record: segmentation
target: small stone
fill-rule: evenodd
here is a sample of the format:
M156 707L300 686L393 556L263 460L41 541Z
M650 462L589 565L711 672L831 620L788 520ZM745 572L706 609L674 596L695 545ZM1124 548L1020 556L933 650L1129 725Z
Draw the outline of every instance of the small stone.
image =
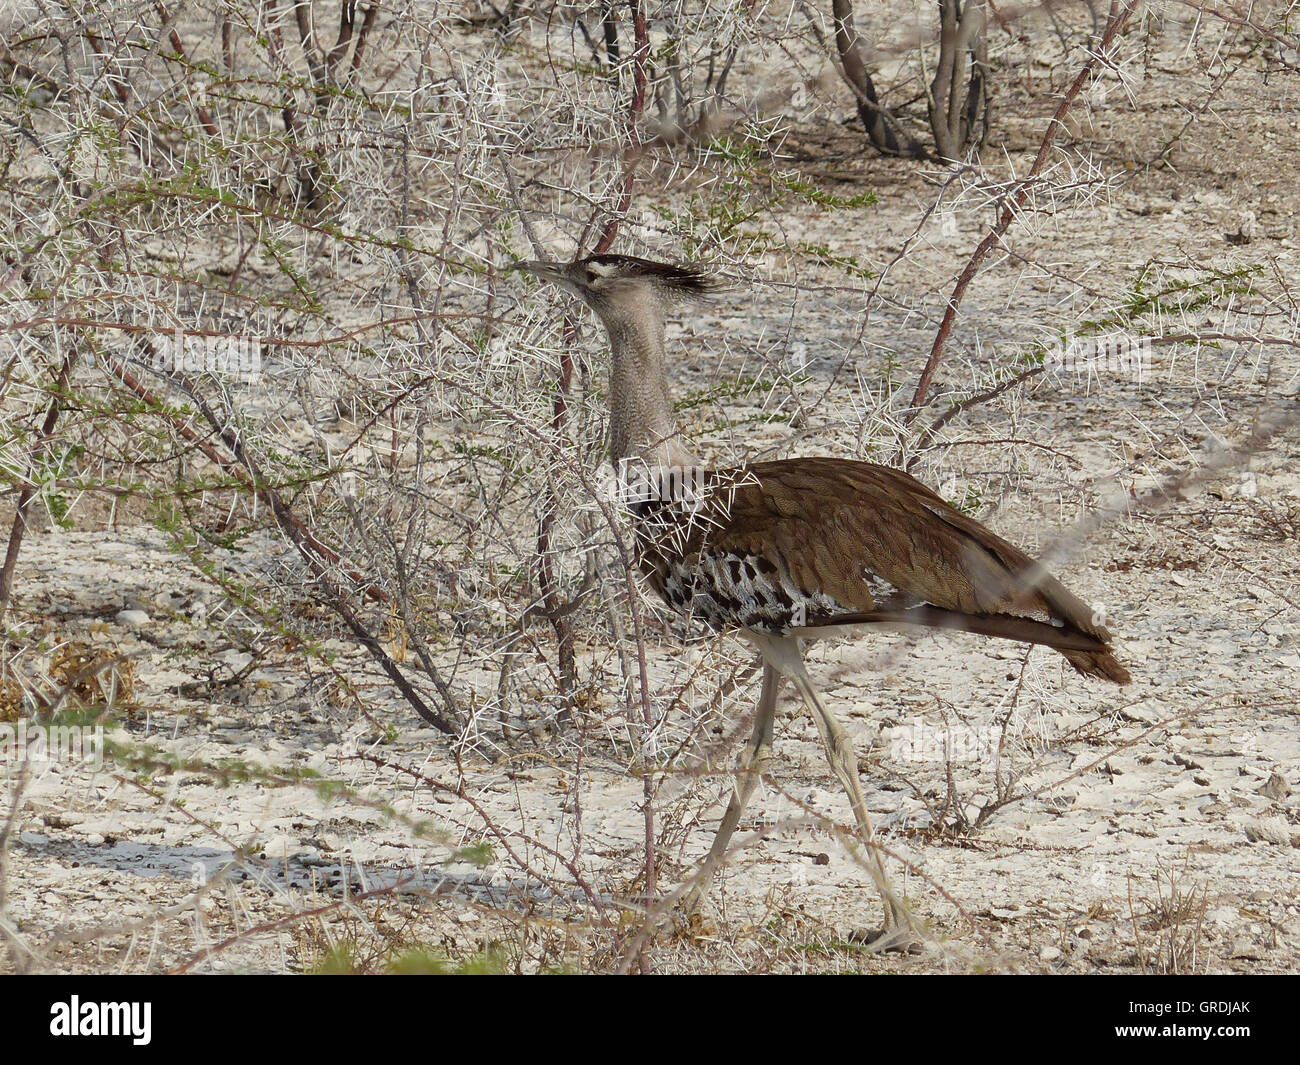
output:
M1039 953L1039 959L1044 962L1053 962L1061 957L1062 952L1057 946L1044 946Z
M1278 772L1274 771L1267 782L1259 789L1259 793L1270 799L1280 802L1289 796L1292 790L1286 779Z
M150 623L150 617L145 611L138 609L124 609L116 614L116 621L121 625L132 628L138 628Z
M1254 843L1264 842L1284 847L1293 844L1288 824L1283 818L1272 818L1248 822L1243 828L1247 839Z

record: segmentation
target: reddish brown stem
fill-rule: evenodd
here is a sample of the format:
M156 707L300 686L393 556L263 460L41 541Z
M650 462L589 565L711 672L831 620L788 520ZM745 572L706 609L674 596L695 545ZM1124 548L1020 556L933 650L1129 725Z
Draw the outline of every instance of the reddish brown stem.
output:
M357 39L350 65L353 72L357 71L360 66L368 36L375 21L379 8L377 3L371 3L367 9L360 29L357 35Z
M1099 45L1089 56L1055 112L1042 139L1036 158L1025 177L1001 201L1001 208L995 225L979 244L957 280L908 410L903 416L904 425L910 425L920 411L944 353L946 343L965 292L989 253L1000 241L1028 197L1034 180L1044 168L1064 119L1080 93L1091 77L1100 57L1106 53L1136 8L1137 0L1112 0L1108 21Z
M616 208L607 222L593 250L593 254L603 254L611 248L618 232L622 218L630 206L635 177L635 167L641 152L640 125L647 94L650 45L647 22L641 0L629 0L633 26L634 45L633 66L633 88L626 121L623 182Z
M0 624L2 624L9 605L18 556L27 528L27 520L31 502L38 490L38 485L30 479L22 486L16 509L3 566L0 570ZM57 423L63 397L66 392L76 355L74 347L69 347L56 378L50 403L39 435L32 448L33 466L44 452Z
M650 46L647 23L641 0L629 0L635 48L633 59L633 92L627 116L625 161L627 168L618 208L607 224L596 246L596 253L602 253L612 246L621 219L630 205L637 161L641 146L639 128L647 93ZM645 904L649 915L657 890L654 803L654 775L647 754L648 739L653 734L654 717L649 698L649 685L644 646L644 637L639 604L635 598L635 589L630 587L634 626L639 646L638 660L643 733L642 746ZM638 950L639 970L648 974L650 967L646 937L642 938ZM623 560L631 586L631 558L626 556Z
M208 135L215 137L219 135L219 130L208 109L203 104L197 104L195 110L200 123ZM187 61L187 55L177 30L172 26L168 32L169 39L178 57L183 61ZM161 1L155 5L155 9L165 25L170 21ZM224 44L227 26L223 24L223 42Z
M641 147L639 128L646 98L648 79L649 38L647 22L640 0L629 0L634 32L633 85L625 126L624 173L618 201L593 250L596 255L609 250L617 236L622 218L630 204L635 174L635 162ZM546 612L556 633L562 690L569 691L576 681L573 632L571 622L562 615L564 605L561 601L551 556L553 531L558 507L553 485L548 485L544 509L539 525L537 546L539 586ZM576 334L573 322L566 322L557 393L553 406L551 428L558 442L568 421L568 397L571 390L574 365L572 347Z
M568 694L576 684L576 663L572 623L565 614L552 559L552 536L559 505L553 480L548 480L545 499L545 507L539 526L537 543L539 588L542 594L544 611L549 618L557 638L559 675L562 693ZM559 379L551 419L551 429L558 447L568 416L568 396L572 386L573 365L572 348L576 330L572 318L566 318Z
M593 254L603 254L613 246L623 217L630 206L635 177L635 168L642 148L640 125L647 96L650 43L647 21L642 0L628 0L634 40L632 93L625 121L624 172L618 199L593 249ZM652 768L646 758L643 767L643 799L645 901L648 914L657 889L657 870L655 850L654 785ZM639 607L631 575L632 559L626 556L623 561L628 573L634 624L641 653L639 655L642 725L646 739L653 733L654 717L649 698L649 688ZM571 385L573 364L571 352L574 335L567 328L562 358L560 382L552 423L558 445L560 431L567 420L567 396ZM646 938L641 936L637 948L640 971L649 972ZM544 561L547 557L542 545L549 549L551 521L544 521L545 538L539 532L539 554ZM553 620L558 635L561 626ZM563 665L563 643L560 660Z

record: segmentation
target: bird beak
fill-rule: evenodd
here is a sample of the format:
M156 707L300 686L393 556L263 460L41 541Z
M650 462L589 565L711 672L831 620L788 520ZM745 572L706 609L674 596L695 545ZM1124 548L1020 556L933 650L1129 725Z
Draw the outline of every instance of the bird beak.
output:
M565 264L536 260L531 261L520 261L511 265L508 269L533 275L542 280L557 283L567 280L567 268Z

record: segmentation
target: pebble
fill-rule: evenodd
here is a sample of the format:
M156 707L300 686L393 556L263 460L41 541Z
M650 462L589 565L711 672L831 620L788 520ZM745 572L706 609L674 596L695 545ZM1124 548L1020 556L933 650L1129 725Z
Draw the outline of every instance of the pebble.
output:
M1280 802L1289 796L1292 790L1284 776L1275 770L1266 783L1258 791L1266 797Z

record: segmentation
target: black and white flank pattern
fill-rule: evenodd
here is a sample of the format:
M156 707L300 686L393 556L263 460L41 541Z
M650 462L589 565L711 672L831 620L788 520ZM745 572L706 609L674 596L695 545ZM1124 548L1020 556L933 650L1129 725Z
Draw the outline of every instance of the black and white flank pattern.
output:
M707 547L707 530L713 520L702 507L684 508L672 502L644 501L632 508L637 519L639 544L653 583L664 601L678 613L720 631L747 629L780 635L800 628L833 622L836 616L853 612L857 607L842 603L822 589L803 589L780 559ZM898 590L878 576L864 570L862 582L876 601L900 602ZM706 544L697 551L676 551L687 532L703 528Z

